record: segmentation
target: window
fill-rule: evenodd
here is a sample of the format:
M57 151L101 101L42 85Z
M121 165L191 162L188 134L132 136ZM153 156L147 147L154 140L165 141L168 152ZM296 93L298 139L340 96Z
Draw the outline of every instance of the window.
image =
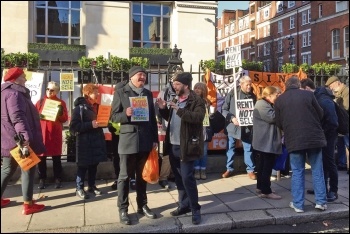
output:
M36 35L35 33L36 42L41 43L50 43L73 44L80 45L80 1L35 1L36 27Z
M308 38L308 46L311 46L311 32L310 30L307 34Z
M225 37L228 36L229 32L229 26L227 26L229 25L225 26Z
M264 27L263 29L263 33L264 39L267 35L266 30L266 27Z
M307 63L307 58L308 56L307 55L303 55L302 58L302 63Z
M308 23L312 22L311 21L311 13L310 9L306 12L308 12Z
M264 56L270 55L270 44L269 43L265 43L264 46Z
M232 35L235 31L235 24L233 23L231 23L230 28L230 32Z
M339 58L340 56L340 30L338 29L334 29L332 32L332 58Z
M311 65L311 52L309 52L307 53L302 55L302 63L308 63L306 64Z
M307 23L307 11L303 11L305 12L302 12L302 25L308 24Z
M220 28L218 31L218 39L221 39L222 31Z
M283 1L277 1L276 3L277 9L277 13L279 13L283 11Z
M154 48L170 48L170 13L171 9L169 5L163 4L157 4L138 2L132 2L132 29L133 47ZM221 31L219 30L218 38L221 38Z
M264 10L264 19L268 19L269 17L269 8L268 8Z
M295 5L295 1L288 1L288 8L294 7Z
M282 39L279 39L277 43L278 43L278 52L282 52L283 48L283 46Z
M294 56L293 54L290 58L290 63L295 64L296 62L295 54Z
M283 26L282 22L284 21L280 20L278 22L278 33L282 33L283 31Z
M310 31L306 33L303 33L302 36L302 47L312 46L311 45L311 31Z
M349 55L349 28L348 26L344 28L344 57L348 57Z
M278 72L282 72L283 61L283 57L279 57L278 62Z
M267 27L267 36L270 36L270 25L265 26Z
M264 66L264 71L266 72L270 72L271 71L270 66L271 61L270 60L266 60L263 62Z
M323 17L322 16L323 11L322 10L322 4L319 4L318 7L319 14L319 18Z
M295 20L294 15L292 16L290 16L290 29L296 28L295 27Z
M336 1L336 12L338 12L343 11L348 9L347 1Z

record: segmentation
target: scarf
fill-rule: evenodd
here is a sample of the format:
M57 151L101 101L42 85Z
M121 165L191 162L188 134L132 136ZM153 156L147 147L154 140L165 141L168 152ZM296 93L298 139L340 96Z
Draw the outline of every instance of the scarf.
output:
M142 96L142 94L144 87L138 88L134 85L133 84L130 80L129 82L129 85L133 91L139 95L140 96Z

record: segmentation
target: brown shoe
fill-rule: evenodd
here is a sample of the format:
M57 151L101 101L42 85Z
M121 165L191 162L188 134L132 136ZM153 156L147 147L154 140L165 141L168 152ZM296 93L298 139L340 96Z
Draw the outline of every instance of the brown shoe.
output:
M227 170L226 172L222 174L223 179L224 178L228 178L232 176L233 176L233 171L229 171Z
M248 173L249 178L253 180L256 180L257 179L256 176L254 172L249 172L251 173Z
M264 198L272 199L274 200L278 200L282 198L282 197L276 194L272 193L268 194L260 194L259 197Z

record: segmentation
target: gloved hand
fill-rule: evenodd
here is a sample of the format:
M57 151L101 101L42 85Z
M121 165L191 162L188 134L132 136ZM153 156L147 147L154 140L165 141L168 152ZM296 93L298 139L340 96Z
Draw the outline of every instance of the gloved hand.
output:
M44 119L45 116L41 114L39 114L39 118L42 119Z
M112 124L109 122L107 128L108 126L108 130L111 132L109 133L115 133L116 132L116 128L114 128Z
M62 116L63 114L63 106L61 105L56 106L58 107L58 116Z

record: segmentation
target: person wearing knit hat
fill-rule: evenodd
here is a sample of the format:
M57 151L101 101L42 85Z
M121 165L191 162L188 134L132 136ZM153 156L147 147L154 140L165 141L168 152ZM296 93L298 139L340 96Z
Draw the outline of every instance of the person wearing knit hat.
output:
M14 68L10 68L7 72L4 77L4 82L5 82L9 81L14 83L17 79L18 78L22 76L24 77L22 78L25 78L25 74L23 70L23 69L16 67L12 67Z
M4 77L5 82L1 84L1 140L1 155L2 159L1 174L1 207L2 209L11 202L9 199L5 199L2 197L11 178L18 167L18 163L9 152L17 146L17 142L15 140L15 136L24 138L18 143L23 150L30 147L35 154L39 155L45 153L45 148L40 123L39 114L31 100L29 89L24 86L26 81L24 71L16 66L7 72ZM46 206L33 201L33 188L36 166L35 166L26 171L21 170L21 181L23 201L23 206L22 215L28 215L42 211Z
M130 68L129 73L129 78L133 77L133 76L139 72L142 72L146 74L146 73L145 69L139 66L132 66L134 67Z
M188 85L190 88L193 79L191 73L187 72L184 72L176 76L173 80L173 82L177 81L185 85Z

